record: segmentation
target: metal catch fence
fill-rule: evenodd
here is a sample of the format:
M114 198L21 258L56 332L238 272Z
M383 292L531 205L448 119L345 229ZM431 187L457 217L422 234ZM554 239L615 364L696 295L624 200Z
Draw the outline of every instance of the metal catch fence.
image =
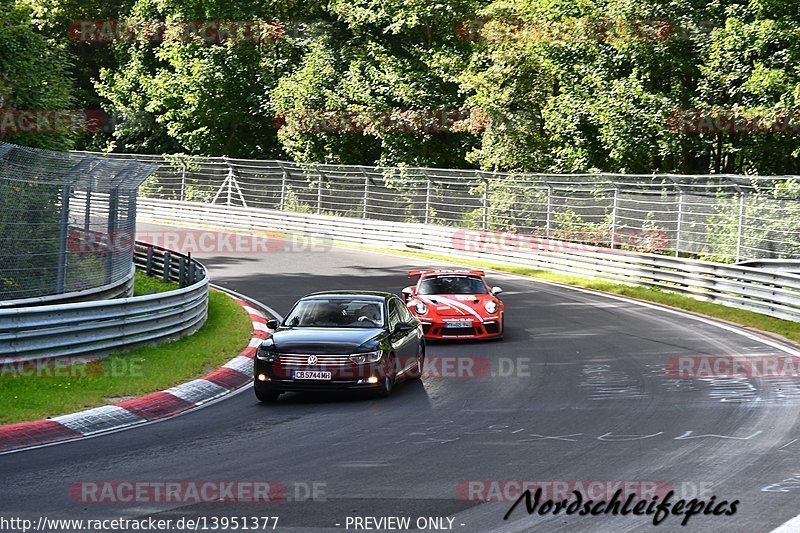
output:
M580 174L561 175L422 168L392 168L294 163L274 160L251 160L205 157L108 154L115 159L156 164L158 168L142 185L140 196L147 198L177 200L229 206L274 209L290 212L334 215L394 222L420 223L503 232L643 252L649 252L723 262L737 262L750 259L800 259L800 184L795 176L674 175Z
M112 241L122 235L133 237L136 225L136 203L138 186L159 166L107 157L101 154L53 152L0 143L0 307L42 304L77 295L76 299L101 298L128 294L132 286L133 266L133 246L113 246ZM86 235L92 235L93 242L87 245Z

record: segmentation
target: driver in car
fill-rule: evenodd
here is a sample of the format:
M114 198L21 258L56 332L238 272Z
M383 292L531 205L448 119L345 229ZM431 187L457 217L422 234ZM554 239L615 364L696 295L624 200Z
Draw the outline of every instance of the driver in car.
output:
M361 307L356 314L359 322L369 322L371 325L380 326L382 323L380 306L373 304L366 304Z

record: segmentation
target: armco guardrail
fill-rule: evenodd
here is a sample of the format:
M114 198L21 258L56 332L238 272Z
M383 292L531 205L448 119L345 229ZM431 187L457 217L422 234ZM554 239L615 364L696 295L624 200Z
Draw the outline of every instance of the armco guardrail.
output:
M191 334L203 325L207 316L209 279L205 268L199 262L181 254L143 243L136 243L134 258L137 266L153 275L180 283L181 288L167 292L119 299L7 309L0 309L0 363L5 363L67 356L94 355L131 347L170 340Z
M213 225L225 228L289 233L311 238L330 239L337 243L400 249L413 249L452 256L590 277L634 285L653 287L793 321L800 321L800 275L765 271L756 268L687 259L655 254L634 253L559 241L534 238L523 235L495 233L450 227L309 214L273 210L165 200L140 199L139 220L167 221L200 225Z

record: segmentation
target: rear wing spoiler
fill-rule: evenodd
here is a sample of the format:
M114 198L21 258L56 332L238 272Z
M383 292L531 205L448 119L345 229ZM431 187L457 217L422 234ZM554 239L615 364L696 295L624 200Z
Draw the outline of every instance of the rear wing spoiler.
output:
M424 274L428 275L445 274L470 275L484 277L486 273L482 270L436 270L432 269L430 270L412 270L408 272L408 277L417 277Z

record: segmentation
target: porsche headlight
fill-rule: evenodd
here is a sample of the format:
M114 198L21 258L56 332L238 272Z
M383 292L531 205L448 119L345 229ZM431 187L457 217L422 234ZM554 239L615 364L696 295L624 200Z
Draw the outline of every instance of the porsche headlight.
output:
M492 314L496 313L498 310L498 306L496 302L491 300L487 301L484 305L485 310L489 313Z
M418 302L414 304L414 309L416 313L420 315L424 315L426 314L428 310L426 305L422 302Z
M349 356L349 359L353 362L357 364L374 363L381 359L381 353L378 351L371 352L357 353Z

